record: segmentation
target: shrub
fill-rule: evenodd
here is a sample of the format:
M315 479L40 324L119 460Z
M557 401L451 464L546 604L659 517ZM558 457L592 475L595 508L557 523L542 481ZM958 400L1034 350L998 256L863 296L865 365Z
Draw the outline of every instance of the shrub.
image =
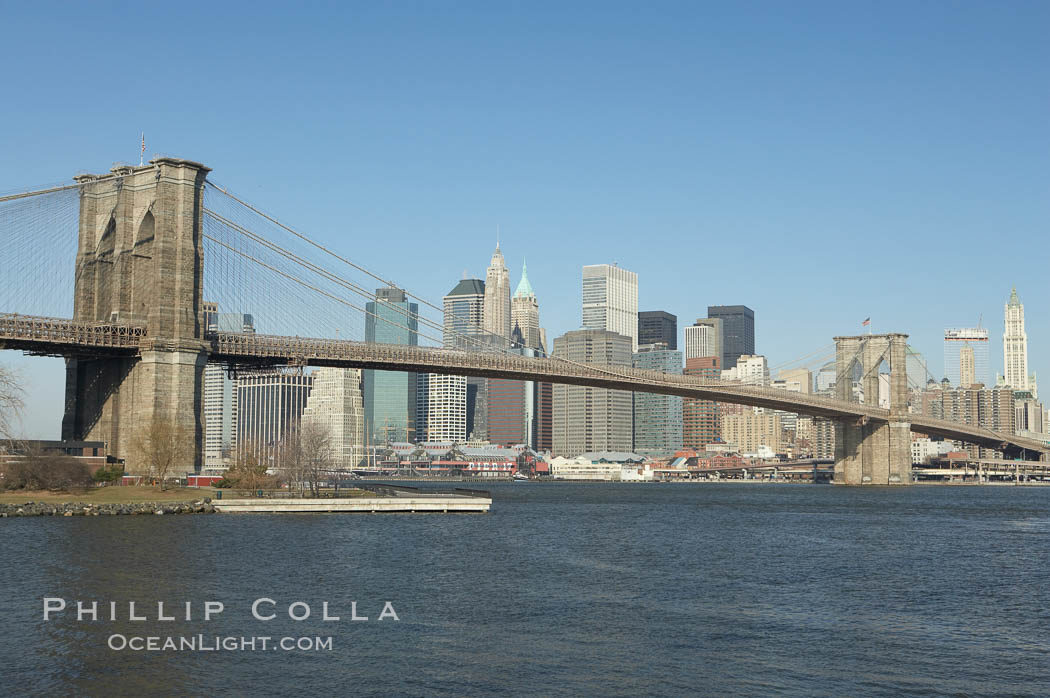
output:
M96 482L101 483L111 483L120 480L123 476L123 467L119 466L107 466L98 469L91 478Z
M61 490L90 485L92 478L86 465L72 457L65 456L32 455L28 457L7 463L4 470L3 485L6 489Z

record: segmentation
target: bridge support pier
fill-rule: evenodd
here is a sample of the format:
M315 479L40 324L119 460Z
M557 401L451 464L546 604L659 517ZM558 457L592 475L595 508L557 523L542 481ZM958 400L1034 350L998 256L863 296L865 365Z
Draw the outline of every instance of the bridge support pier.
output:
M879 406L879 368L884 361L889 365L889 400L890 418L888 422L864 418L858 421L841 421L836 424L834 483L850 485L906 485L912 483L911 437L907 406L908 396L906 367L907 335L901 334L836 337L837 372L836 391L838 399L849 401L853 396L853 379L855 366L859 364L865 404Z
M149 474L148 456L135 447L144 431L157 422L191 443L192 456L178 467L200 468L204 427L202 398L203 370L209 356L203 338L202 295L203 248L202 243L203 188L208 169L196 162L160 157L146 166L114 168L120 178L84 174L76 178L82 185L73 319L86 323L121 322L145 326L148 333L137 358L72 358L67 360L66 409L63 424L63 439L106 441L110 454L125 460L130 473Z
M912 477L910 423L896 421L891 422L871 422L863 424L836 423L836 448L834 472L835 484L858 485L911 485Z

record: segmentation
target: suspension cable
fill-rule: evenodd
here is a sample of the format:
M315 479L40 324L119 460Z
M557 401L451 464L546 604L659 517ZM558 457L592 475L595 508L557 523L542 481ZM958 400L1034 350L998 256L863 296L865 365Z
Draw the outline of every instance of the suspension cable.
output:
M77 182L72 184L58 186L8 195L4 196L0 196L0 203L12 201L42 195L60 192L83 187L84 183ZM113 179L121 179L130 175L124 174L112 173L114 174L102 175L92 180L92 183L102 181Z
M343 279L325 269L314 264L250 231L218 214L209 208L204 208L204 213L250 239L306 269L369 300L378 302L377 296L354 283ZM479 342L479 338L460 333L454 330L447 331L468 342L475 342L477 347L490 348L490 346ZM416 313L417 322L421 322L433 329L445 332L445 328L432 320ZM411 316L411 312L392 304L387 307L394 308L408 320ZM402 329L412 330L408 327L398 326Z

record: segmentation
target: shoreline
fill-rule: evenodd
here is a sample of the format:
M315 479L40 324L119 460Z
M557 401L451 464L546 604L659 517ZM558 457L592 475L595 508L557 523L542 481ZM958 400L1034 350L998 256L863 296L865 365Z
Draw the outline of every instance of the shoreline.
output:
M210 514L218 511L213 505L210 498L194 501L173 501L159 502L153 501L114 503L58 502L40 502L28 501L22 504L12 503L0 504L0 518L51 516L71 517L76 516L154 515Z

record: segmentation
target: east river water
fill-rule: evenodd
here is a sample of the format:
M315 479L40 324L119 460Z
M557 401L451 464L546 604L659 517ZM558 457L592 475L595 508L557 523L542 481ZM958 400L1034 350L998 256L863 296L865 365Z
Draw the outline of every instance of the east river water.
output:
M506 483L491 485L495 501L489 515L217 515L7 519L0 521L0 674L5 694L167 695L172 694L282 695L737 695L1050 696L1050 488L980 487L843 488L828 486L737 484L562 484ZM320 641L321 649L272 649L202 650L228 638ZM110 644L150 639L199 642L195 651L110 649ZM99 601L97 621L76 619L76 601ZM66 600L67 609L43 620L44 597ZM298 601L310 605L310 618L290 621L287 608ZM204 603L222 602L223 611L204 621ZM388 600L400 620L377 619ZM157 601L177 620L157 620ZM129 621L128 600L147 621ZM340 621L322 621L322 603ZM115 601L117 621L107 619Z

